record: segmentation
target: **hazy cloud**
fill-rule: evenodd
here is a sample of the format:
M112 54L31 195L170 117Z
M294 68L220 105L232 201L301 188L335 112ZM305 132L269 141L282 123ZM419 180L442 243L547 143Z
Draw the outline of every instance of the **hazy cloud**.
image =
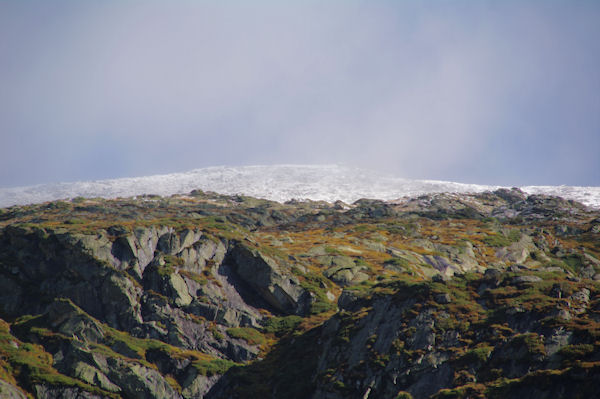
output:
M593 2L394 2L238 2L76 2L0 2L0 163L0 186L174 172L207 166L282 163L342 163L385 170L400 176L510 185L535 184L600 185L600 23L600 4Z

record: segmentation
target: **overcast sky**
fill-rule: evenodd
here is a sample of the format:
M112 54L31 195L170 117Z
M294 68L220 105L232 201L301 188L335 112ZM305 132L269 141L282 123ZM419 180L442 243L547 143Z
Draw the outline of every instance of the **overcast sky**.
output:
M286 2L264 1L0 1L0 187L178 172L207 166L230 165L336 163L385 171L396 176L506 185L600 185L600 1L310 1Z

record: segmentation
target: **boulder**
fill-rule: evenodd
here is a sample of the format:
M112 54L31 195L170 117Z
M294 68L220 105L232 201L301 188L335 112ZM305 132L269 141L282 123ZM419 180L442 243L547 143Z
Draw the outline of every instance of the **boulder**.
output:
M369 276L365 273L361 271L369 269L364 266L356 266L352 260L352 263L345 266L334 266L329 268L323 272L323 275L338 284L343 286L361 283L369 279Z

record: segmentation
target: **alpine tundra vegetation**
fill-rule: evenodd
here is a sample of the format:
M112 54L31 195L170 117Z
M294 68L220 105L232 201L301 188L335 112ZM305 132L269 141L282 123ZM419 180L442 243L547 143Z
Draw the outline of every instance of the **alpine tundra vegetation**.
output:
M472 398L551 398L596 396L600 372L600 210L548 195L528 195L516 188L474 194L431 194L394 201L361 199L353 203L309 201L276 202L238 195L224 195L196 190L187 195L143 196L116 199L82 198L0 209L0 396L10 398Z

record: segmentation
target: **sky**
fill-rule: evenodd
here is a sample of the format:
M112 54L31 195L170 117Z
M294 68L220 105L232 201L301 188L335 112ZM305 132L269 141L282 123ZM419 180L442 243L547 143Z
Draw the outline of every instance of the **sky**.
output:
M0 2L0 187L171 173L218 165L335 164L367 168L400 177L501 185L571 185L600 186L600 1L357 1L347 0L281 2L269 1L38 1L4 0Z

